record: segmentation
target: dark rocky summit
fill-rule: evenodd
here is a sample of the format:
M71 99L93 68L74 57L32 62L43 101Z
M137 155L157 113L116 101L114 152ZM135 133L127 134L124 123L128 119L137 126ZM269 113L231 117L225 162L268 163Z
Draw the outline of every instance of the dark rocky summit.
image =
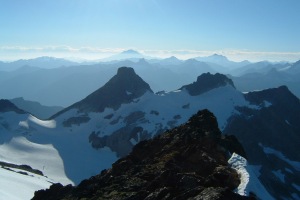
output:
M125 103L129 103L146 93L148 91L153 93L149 85L140 77L136 74L133 68L125 67L120 67L116 75L109 80L105 85L89 95L84 99L74 104L51 117L54 118L62 113L73 108L77 108L82 112L102 112L106 108L111 108L115 109L119 108L121 104Z
M234 137L221 135L216 119L208 110L203 110L194 115L187 123L164 133L150 140L140 142L135 146L130 154L114 163L111 169L104 170L99 174L81 182L77 187L65 186L58 184L51 185L50 189L37 191L34 196L33 200L62 199L129 199L134 200L145 199L149 200L166 199L204 199L208 200L233 199L252 199L249 197L240 196L232 191L239 186L240 181L238 174L227 163L230 153L234 152L245 156L243 149Z
M195 96L199 95L212 89L227 85L232 85L230 86L234 87L234 85L231 79L230 79L226 76L222 74L217 73L214 75L213 75L208 72L209 73L204 73L199 76L198 75L197 81L191 84L181 87L180 89L186 89L189 93L190 95Z

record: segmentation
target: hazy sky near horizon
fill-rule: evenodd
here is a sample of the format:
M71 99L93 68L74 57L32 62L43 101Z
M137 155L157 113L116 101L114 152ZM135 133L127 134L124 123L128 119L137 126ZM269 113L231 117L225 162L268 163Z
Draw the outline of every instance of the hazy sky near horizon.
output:
M238 60L247 58L251 59L300 60L300 17L299 13L300 7L300 0L189 0L185 1L179 0L45 0L0 0L0 59L11 59L15 56L64 55L70 57L86 57L95 58L115 53L127 49L136 49L148 54L165 56L174 55L185 57L197 55L208 55L212 53L219 53Z

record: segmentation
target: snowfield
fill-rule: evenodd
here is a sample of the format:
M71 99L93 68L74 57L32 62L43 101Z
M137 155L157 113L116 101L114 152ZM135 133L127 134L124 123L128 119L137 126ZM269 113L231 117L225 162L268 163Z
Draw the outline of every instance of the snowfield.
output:
M0 167L0 198L4 200L26 200L30 199L34 196L34 192L38 190L48 188L52 185L51 180L45 177L34 174L27 172L25 172L29 174L28 175L24 175L17 172L21 171L23 170L15 169L8 170ZM15 170L16 171L11 171L11 170Z
M152 138L159 129L168 129L186 122L190 117L198 111L204 109L209 109L216 117L221 131L225 128L228 118L234 114L240 114L235 108L237 106L246 106L252 109L261 109L260 107L251 105L245 99L242 93L229 85L216 88L197 96L190 96L188 92L184 89L166 93L155 94L148 92L139 98L128 104L122 104L119 109L114 110L110 108L106 108L102 113L81 113L77 109L73 109L61 114L52 120L41 120L29 114L19 114L12 112L0 113L0 161L17 164L25 164L42 171L44 175L48 177L47 182L43 178L29 179L25 178L19 174L11 173L2 170L0 174L0 184L8 186L0 188L0 194L6 195L10 195L11 188L21 187L25 188L30 187L28 190L31 196L35 190L49 187L50 183L48 181L75 185L84 179L100 173L104 169L110 168L112 164L118 159L116 152L114 152L107 146L97 149L93 148L89 140L89 137L93 131L100 136L108 136L112 134L116 131L126 126L126 117L135 112L140 112L144 113L143 120L139 122L139 126L148 132ZM254 173L251 172L251 167L247 166L246 162L238 156L234 156L229 162L237 169L243 180L238 190L238 194L248 195L250 191L254 191L258 196L269 197L268 199L272 199L270 195L259 188L263 188ZM72 123L67 126L65 122L76 117L80 118L84 117L89 120L78 123ZM141 135L139 132L137 137L129 140L130 144L134 145L141 140ZM26 181L31 181L35 185L31 187ZM270 106L267 102L265 106Z
M68 184L74 184L66 175L65 173L63 160L61 158L57 150L53 146L52 144L38 144L28 141L25 137L19 136L20 137L15 137L11 139L8 143L1 145L0 156L0 161L2 161L19 165L25 164L30 166L35 169L38 169L43 172L44 175L48 177L54 182L59 182L65 185Z

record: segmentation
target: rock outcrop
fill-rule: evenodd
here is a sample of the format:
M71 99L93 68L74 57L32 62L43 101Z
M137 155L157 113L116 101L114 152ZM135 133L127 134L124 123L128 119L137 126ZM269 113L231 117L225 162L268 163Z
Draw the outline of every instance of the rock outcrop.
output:
M234 85L231 79L227 78L225 75L217 73L214 75L213 75L208 72L209 73L203 73L202 75L198 76L197 81L191 84L183 86L183 87L179 89L186 89L189 93L190 95L194 96L199 95L212 89L227 85L228 84L234 87Z
M202 199L251 199L232 192L240 183L239 177L235 170L229 167L227 162L230 154L234 151L241 155L245 154L241 146L233 136L230 137L222 135L218 127L216 119L213 114L207 110L203 110L194 115L188 122L178 127L168 131L150 140L140 142L135 146L130 154L114 163L111 169L104 170L99 174L81 182L77 187L67 186L63 186L59 184L52 185L50 189L37 191L34 196L33 200L44 199L42 200L53 199L137 199Z

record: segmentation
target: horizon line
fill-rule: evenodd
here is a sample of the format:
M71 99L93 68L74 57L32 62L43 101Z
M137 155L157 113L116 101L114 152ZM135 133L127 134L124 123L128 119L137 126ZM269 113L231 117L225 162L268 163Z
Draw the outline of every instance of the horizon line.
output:
M197 57L207 57L216 54L224 56L232 61L239 62L247 60L251 62L267 61L274 62L279 62L283 61L290 62L295 62L300 60L300 52L287 52L265 51L255 51L244 49L233 49L211 50L178 49L173 50L163 49L142 49L133 47L125 48L103 48L86 46L80 47L73 47L66 45L49 45L47 46L32 46L28 47L24 46L0 46L0 51L1 52L0 60L7 62L11 62L23 59L32 59L42 57L47 57L62 58L70 60L81 60L92 61L104 59L117 54L130 50L136 51L146 56L150 56L162 59L174 56L179 59L185 60Z

